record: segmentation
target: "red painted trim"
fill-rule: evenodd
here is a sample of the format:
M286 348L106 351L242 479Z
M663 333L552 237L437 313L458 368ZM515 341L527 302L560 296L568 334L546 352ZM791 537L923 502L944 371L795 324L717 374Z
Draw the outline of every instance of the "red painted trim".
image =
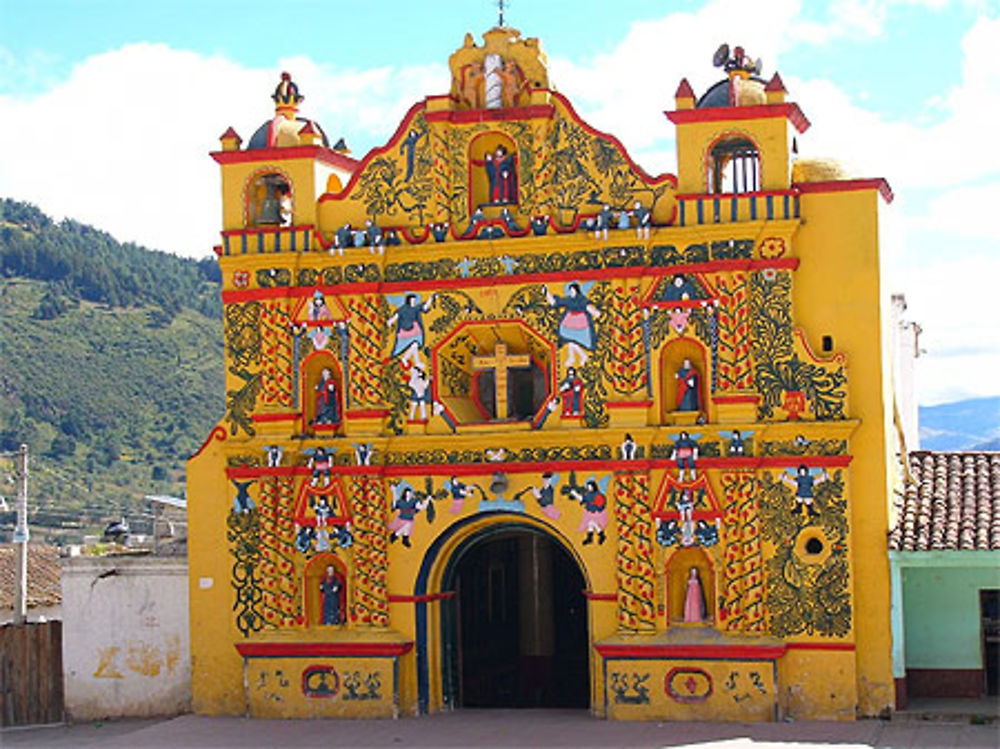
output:
M544 105L531 105L499 109L445 110L425 113L425 119L429 122L441 122L466 123L501 121L544 118L549 119L554 116L556 109L554 105L546 104Z
M250 643L246 642L236 643L234 646L242 657L299 657L322 656L397 657L408 653L413 647L413 641L400 643L356 642L290 642L286 643L272 642Z
M676 125L705 122L733 121L763 119L785 116L793 125L799 133L803 133L809 128L810 123L798 105L794 103L781 103L733 107L717 107L697 109L668 111L664 113L669 120Z
M304 158L312 158L343 169L352 172L358 168L359 164L357 160L326 147L317 145L301 145L288 147L275 147L249 150L233 151L210 152L210 156L218 163L222 165L253 162L270 162Z
M584 590L583 594L586 599L592 601L616 601L618 596L614 593L599 593Z
M291 413L271 413L253 414L250 419L255 423L268 422L296 421L301 415L298 411Z
M853 652L856 648L854 643L818 642L795 642L791 643L786 643L786 649L791 650L824 651L846 651Z
M624 409L635 408L639 409L651 407L653 400L643 400L641 401L607 401L604 406L609 409Z
M877 189L887 204L892 203L894 196L892 189L885 178L869 178L867 179L857 179L822 181L814 182L794 183L793 187L802 193L823 193L856 191Z
M226 237L246 235L250 236L259 233L270 234L282 232L314 231L314 225L297 225L295 226L265 226L250 228L224 230L220 233Z
M209 434L196 452L190 456L189 460L196 458L202 453L213 439L213 438L224 442L228 435L224 427L217 425Z
M360 409L356 410L348 410L346 413L347 418L381 418L388 415L389 411L388 409Z
M758 403L760 399L760 396L754 395L734 395L732 396L712 396L713 402L717 404L736 403Z
M599 644L594 647L600 655L606 659L631 658L654 659L652 658L710 659L774 660L784 655L786 648L785 644L775 645L711 645L663 644L637 645Z
M457 594L454 590L437 593L420 595L396 595L390 594L387 600L391 603L419 603L440 601L453 599Z
M665 459L648 460L565 460L540 463L518 462L482 462L478 463L371 466L331 466L332 476L355 475L374 475L391 477L408 476L416 474L432 476L488 476L500 469L509 474L537 473L543 470L557 472L570 470L600 472L676 469L676 461ZM774 457L742 457L700 458L696 463L699 469L741 469L745 470L785 468L794 468L800 466L846 468L852 461L852 456L778 456ZM240 466L226 468L227 477L235 479L258 478L272 476L310 475L312 471L304 466L285 466L273 468Z
M499 282L497 278L459 278L443 280L351 283L319 286L292 286L222 291L223 304L272 299L310 297L317 288L329 296L376 293L418 292L427 289L444 290L535 283L600 280L611 278L621 279L652 278L675 274L681 271L688 274L733 271L752 271L770 268L796 270L801 260L795 256L770 259L740 260L719 260L702 263L665 266L638 266L627 268L608 268L586 271L571 271L507 276Z

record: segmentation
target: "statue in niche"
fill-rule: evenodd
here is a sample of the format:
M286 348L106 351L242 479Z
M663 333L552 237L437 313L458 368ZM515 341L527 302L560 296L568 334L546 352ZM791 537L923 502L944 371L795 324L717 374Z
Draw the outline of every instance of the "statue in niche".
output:
M696 567L691 567L688 578L685 599L683 621L686 623L703 623L706 618L706 610L703 590L698 570Z
M316 393L316 407L314 425L321 425L326 426L338 424L340 420L339 407L339 399L337 383L330 369L322 368L320 380L315 387Z
M700 385L700 374L693 366L690 359L685 358L675 374L677 380L676 411L696 412L701 410Z
M489 188L489 204L494 205L516 204L518 200L518 188L515 156L501 143L492 153L486 153L484 159L484 166L487 176Z
M562 399L562 417L574 417L582 415L583 411L584 383L578 375L575 367L568 367L566 376L560 385L560 391Z
M326 567L326 574L321 580L319 586L322 602L321 625L337 625L341 624L340 601L342 584L332 565Z

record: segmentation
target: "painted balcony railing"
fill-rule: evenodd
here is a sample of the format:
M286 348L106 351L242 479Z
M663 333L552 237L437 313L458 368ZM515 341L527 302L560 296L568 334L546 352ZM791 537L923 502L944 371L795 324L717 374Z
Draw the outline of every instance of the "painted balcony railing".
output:
M227 255L252 254L262 254L303 251L309 249L314 225L300 225L298 226L262 226L250 228L222 231L222 254Z
M677 195L679 226L690 226L763 220L778 220L797 219L799 215L799 196L796 190L743 193Z

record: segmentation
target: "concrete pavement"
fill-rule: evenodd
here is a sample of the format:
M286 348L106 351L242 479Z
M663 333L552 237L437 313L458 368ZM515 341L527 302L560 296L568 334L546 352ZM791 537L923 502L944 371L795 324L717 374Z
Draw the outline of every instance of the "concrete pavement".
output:
M345 721L311 720L253 720L229 717L212 718L189 715L160 720L129 720L0 731L0 747L49 747L58 748L83 747L163 749L213 747L239 749L366 747L537 747L654 749L660 747L723 747L727 749L798 749L884 747L893 749L971 747L1000 748L1000 727L996 724L983 725L922 721L804 722L761 724L660 723L656 722L628 723L599 720L582 711L536 710L465 710L416 718Z

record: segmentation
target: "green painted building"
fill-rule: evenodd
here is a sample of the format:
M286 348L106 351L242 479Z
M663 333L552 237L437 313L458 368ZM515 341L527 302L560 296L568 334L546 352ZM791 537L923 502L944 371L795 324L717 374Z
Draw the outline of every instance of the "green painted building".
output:
M978 697L997 694L1000 634L1000 453L951 453L915 452L910 454L907 487L897 507L897 521L890 535L890 560L892 575L893 666L897 692L897 708L904 708L909 697Z

